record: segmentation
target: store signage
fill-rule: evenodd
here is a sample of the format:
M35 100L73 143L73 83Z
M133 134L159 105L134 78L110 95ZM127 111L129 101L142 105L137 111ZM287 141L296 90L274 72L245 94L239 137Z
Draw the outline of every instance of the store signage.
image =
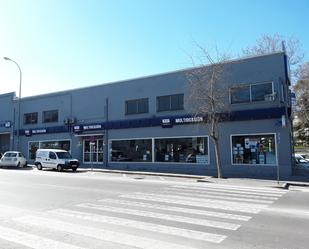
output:
M78 133L83 131L82 126L78 125L76 125L74 127L73 126L74 132Z
M32 134L43 134L47 133L47 129L35 129L37 130L32 130Z
M5 128L10 128L11 127L11 123L12 122L9 121L5 122L5 126L4 124Z
M161 120L161 124L162 128L169 128L173 127L173 124L171 119L169 118L165 118Z
M175 119L175 124L179 124L194 123L202 122L204 121L203 117L199 116L195 117L192 117L178 118Z
M102 129L102 125L101 124L98 124L94 125L85 125L83 126L83 130L91 130Z
M31 136L32 134L31 130L25 130L25 136Z

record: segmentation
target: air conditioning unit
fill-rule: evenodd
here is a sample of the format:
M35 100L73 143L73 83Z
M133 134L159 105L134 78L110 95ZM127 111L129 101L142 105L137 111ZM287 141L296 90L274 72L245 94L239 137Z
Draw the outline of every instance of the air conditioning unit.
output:
M272 93L274 94L268 94L264 95L265 102L266 101L274 101L276 98L276 93Z

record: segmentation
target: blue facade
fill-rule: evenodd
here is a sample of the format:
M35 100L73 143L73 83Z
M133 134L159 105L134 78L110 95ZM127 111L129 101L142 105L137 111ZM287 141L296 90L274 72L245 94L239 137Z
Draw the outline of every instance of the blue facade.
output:
M0 152L17 147L17 120L21 117L21 128L19 133L20 149L31 162L37 148L55 147L67 149L85 165L94 164L99 167L118 169L140 170L210 175L216 175L214 148L205 125L201 122L204 117L194 117L186 103L180 102L188 96L187 72L193 69L188 69L169 73L72 90L24 98L21 99L21 113L18 115L18 100L13 93L0 95ZM275 177L279 165L281 175L287 177L291 174L291 126L290 121L289 81L287 77L286 58L282 52L268 55L243 59L226 63L225 67L229 72L223 81L231 89L236 86L250 94L250 101L240 101L234 104L230 93L226 94L226 100L231 110L224 118L220 126L220 146L224 174L228 176L263 177ZM254 101L254 98L259 98L261 92L271 91L270 98Z

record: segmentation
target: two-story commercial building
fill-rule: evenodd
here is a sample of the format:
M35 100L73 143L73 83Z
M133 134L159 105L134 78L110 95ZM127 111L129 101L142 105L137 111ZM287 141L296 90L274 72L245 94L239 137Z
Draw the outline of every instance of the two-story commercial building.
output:
M187 74L193 68L167 73L100 85L24 98L20 100L20 116L18 112L18 101L14 93L0 94L0 150L16 149L17 143L30 162L35 159L35 153L38 148L61 148L69 151L85 165L92 164L104 168L154 171L209 175L216 175L214 147L202 118L190 112L186 99L189 94ZM226 176L275 178L279 168L281 177L289 177L292 171L291 154L292 154L288 68L285 53L275 53L267 55L241 59L224 63L229 72L223 80L228 86L226 101L230 108L229 119L220 124L220 143L223 171ZM21 125L19 134L16 130L19 116Z

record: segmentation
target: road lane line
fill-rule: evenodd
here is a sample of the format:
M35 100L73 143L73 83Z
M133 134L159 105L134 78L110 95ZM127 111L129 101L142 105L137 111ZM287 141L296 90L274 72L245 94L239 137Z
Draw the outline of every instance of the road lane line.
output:
M85 247L80 247L65 243L53 240L39 236L27 233L6 227L0 226L0 238L4 240L8 241L25 246L30 248L37 249L85 249Z
M68 222L61 221L53 219L34 216L29 215L27 216L21 217L14 219L15 221L26 225L30 225L46 229L54 230L60 232L64 232L85 236L110 242L117 244L120 244L136 248L147 249L190 249L195 247L184 246L174 243L163 241L153 239L134 235L131 235L126 233L110 231L109 229L95 228L87 226L75 224ZM43 246L39 249L45 249Z
M112 199L101 199L103 200L99 200L99 202L126 205L139 207L146 208L158 209L164 211L170 211L183 213L187 213L191 214L208 216L220 218L237 220L242 221L247 221L251 219L251 217L249 216L233 214L228 213L216 212L209 211L197 209L185 208L174 206L165 205L142 202L130 201L126 200Z
M105 211L117 213L126 214L144 217L173 221L191 224L197 225L217 228L229 230L237 230L240 226L239 224L235 224L231 223L215 221L203 219L191 218L182 216L165 214L161 213L158 213L130 208L123 208L105 205L101 205L89 203L82 203L75 205L78 207L87 208Z
M128 227L155 232L171 235L178 236L191 239L207 241L207 242L218 243L222 242L227 236L223 235L216 234L203 232L181 228L163 225L158 224L132 220L124 218L114 217L103 215L94 214L85 212L75 211L64 209L57 209L49 211L49 213L54 214L61 216L67 216L79 219L88 220L88 221L104 223Z
M181 200L168 198L152 196L131 194L127 194L125 195L121 195L118 197L136 200L148 201L159 202L170 204L176 204L190 206L206 208L225 210L230 211L234 211L248 213L252 213L257 214L263 209L259 208L255 208L241 207L224 205L216 203L212 203L200 200L201 201L197 201Z

